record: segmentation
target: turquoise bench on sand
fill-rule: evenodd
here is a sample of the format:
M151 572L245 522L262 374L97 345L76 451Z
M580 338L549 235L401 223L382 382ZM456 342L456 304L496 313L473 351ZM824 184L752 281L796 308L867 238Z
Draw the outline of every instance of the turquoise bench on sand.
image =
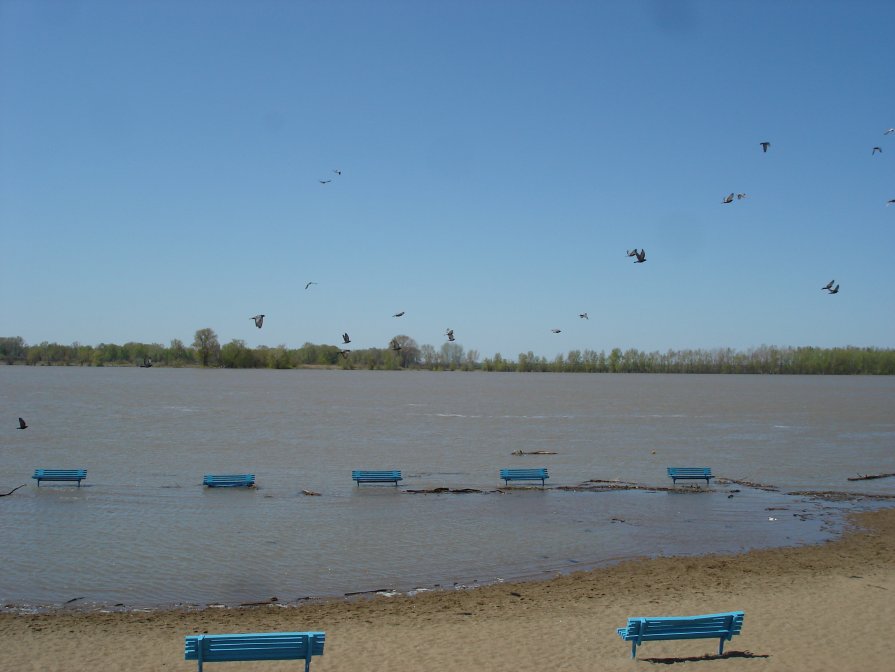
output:
M707 484L713 476L709 467L667 467L668 476L672 478L674 483L679 479L705 480Z
M629 618L627 626L616 631L626 641L632 641L632 659L636 656L637 646L647 641L686 639L719 638L719 646L718 655L723 655L724 641L730 641L733 636L741 633L744 616L743 611L683 617L643 617Z
M34 471L32 478L37 480L37 486L40 487L41 481L77 481L78 487L80 487L80 481L86 479L87 473L86 469L47 469L39 468Z
M549 477L547 468L515 469L504 468L500 470L500 478L505 480L505 485L508 485L509 481L530 480L540 480L543 487L545 480Z
M253 487L255 484L255 474L231 474L219 475L205 474L203 480L203 485L210 487Z
M235 661L291 660L305 660L305 672L309 671L312 655L324 655L325 632L282 632L278 633L190 635L185 637L185 660L197 660L198 670L202 671L203 663Z
M352 470L352 479L357 482L358 487L363 483L393 483L397 488L399 480L404 480L400 470Z

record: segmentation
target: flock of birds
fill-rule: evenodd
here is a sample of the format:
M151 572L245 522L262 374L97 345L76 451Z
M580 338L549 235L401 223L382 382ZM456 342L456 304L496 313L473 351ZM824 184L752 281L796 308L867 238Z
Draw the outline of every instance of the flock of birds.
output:
M645 263L647 259L645 249L636 248L626 251L626 256L634 259L634 263L638 264ZM749 197L746 193L731 192L721 200L721 204L729 204ZM820 289L830 294L838 294L840 285L832 280ZM256 327L262 329L265 314L259 314L249 318L254 321ZM397 352L401 350L401 345L394 337L389 344L390 349ZM762 140L759 144L763 153L767 153L771 147L771 142ZM444 332L449 342L455 341L454 330L449 328ZM351 343L349 335L346 331L342 334L343 346ZM351 351L343 347L338 353L345 359ZM318 179L322 186L331 183L334 178ZM879 146L873 146L871 154L882 153L883 149ZM895 134L895 128L889 128L884 131L883 135L890 135ZM399 318L405 315L405 310L392 314L392 317ZM338 177L342 175L342 170L333 168L332 173ZM305 290L318 283L314 281L310 281L305 284ZM579 319L589 319L588 313L579 313ZM554 328L550 331L555 334L559 334L562 330L558 328ZM891 199L886 202L886 206L895 204L895 199ZM24 422L20 417L20 430L25 428Z
M642 263L646 261L645 249L635 249L626 251L627 257L636 257L635 263ZM749 196L745 193L740 193L732 192L722 199L722 204L729 204L734 202L734 200L742 200ZM839 284L834 284L836 280L832 280L821 289L829 294L835 294L839 292ZM772 144L768 141L763 141L759 143L763 153L767 153ZM895 128L889 128L884 131L883 135L890 135L895 134ZM871 154L882 153L882 148L878 146L874 146ZM891 199L886 202L886 207L895 204L895 199ZM559 329L553 329L553 333L560 333ZM578 316L587 319L586 313Z
M636 248L626 251L626 256L635 258L634 264L647 262L645 250ZM748 197L746 193L738 193L732 192L722 199L722 204L729 204ZM831 295L839 293L840 285L832 280L820 289ZM265 314L257 314L250 318L259 330L263 327ZM395 352L400 351L402 347L397 338L393 338L388 347ZM763 141L759 143L763 153L767 153L772 144L768 141ZM449 342L455 341L454 329L448 328L445 333ZM18 421L20 431L30 427L23 418L19 416ZM342 345L351 344L349 333L343 332L342 337ZM352 350L342 348L337 353L346 359ZM871 156L883 151L880 146L873 146ZM890 135L895 134L895 128L889 128L884 131L883 135ZM406 314L403 310L391 315L395 318L400 318ZM318 282L309 281L304 286L305 291ZM588 312L579 313L579 319L589 319ZM318 180L323 185L332 182L332 178ZM339 168L331 171L337 176L341 176L342 172ZM891 199L886 202L886 207L895 204L895 199ZM558 328L554 328L550 331L555 334L559 334L562 330Z
M323 185L328 184L332 182L332 178L328 178L326 179L319 179L318 181ZM333 169L332 172L337 176L341 176L342 172L340 169Z

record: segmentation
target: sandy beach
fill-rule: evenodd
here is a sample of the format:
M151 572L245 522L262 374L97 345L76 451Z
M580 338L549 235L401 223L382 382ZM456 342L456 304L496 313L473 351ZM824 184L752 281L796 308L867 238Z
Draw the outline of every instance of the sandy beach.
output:
M895 669L887 640L889 627L895 620L895 508L853 515L849 528L840 539L817 546L756 551L741 555L639 560L542 581L496 584L475 589L427 592L411 597L378 597L298 605L118 613L67 611L36 615L0 614L1 668L21 671L192 670L196 663L183 660L184 635L198 633L322 630L327 636L325 655L314 659L311 669L320 672L359 670L608 670L646 669L672 663L675 669L781 671ZM734 610L746 611L743 633L727 644L723 659L716 656L716 640L650 642L639 648L636 663L630 659L630 647L614 632L631 616L698 614ZM296 670L296 662L231 663L223 670Z

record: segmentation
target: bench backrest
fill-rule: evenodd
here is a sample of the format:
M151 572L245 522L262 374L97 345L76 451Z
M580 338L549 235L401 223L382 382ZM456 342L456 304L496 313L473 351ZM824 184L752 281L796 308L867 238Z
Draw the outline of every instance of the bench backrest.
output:
M352 470L352 479L359 482L395 482L403 479L402 475L400 470Z
M87 473L87 469L49 469L39 468L34 471L32 478L43 480L81 480L86 478Z
M507 480L541 480L549 478L547 468L512 469L500 469L500 478Z
M220 475L206 474L203 478L203 485L211 487L229 487L250 486L255 484L255 474L224 474Z
M624 638L629 641L636 638L637 642L676 639L689 639L725 637L729 640L734 635L740 634L745 612L740 611L685 617L645 617L629 618Z
M245 661L266 660L306 660L305 669L309 669L310 662L312 655L322 655L324 651L325 632L283 632L278 633L193 635L185 637L185 660L197 660L201 671L203 662Z
M712 477L711 468L707 467L667 467L668 476L685 478L690 477L701 478Z

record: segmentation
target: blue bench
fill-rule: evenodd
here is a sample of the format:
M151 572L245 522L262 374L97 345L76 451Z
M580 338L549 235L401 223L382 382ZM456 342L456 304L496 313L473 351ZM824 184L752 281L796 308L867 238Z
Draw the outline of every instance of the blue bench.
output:
M40 487L41 481L77 481L78 487L80 487L80 481L86 479L87 473L86 469L50 469L36 468L32 477L37 480L37 486Z
M723 655L724 641L730 641L733 636L741 633L744 616L744 611L683 617L643 617L629 618L627 626L616 630L623 640L632 642L632 658L636 657L636 647L646 641L719 638L718 655Z
M509 481L530 480L540 480L543 487L545 480L549 477L547 468L513 469L504 468L500 470L500 478L505 480L505 485L508 485Z
M185 637L185 660L197 660L198 670L202 671L203 663L235 661L289 660L305 660L305 672L309 671L312 655L324 655L325 632L283 632L279 633L191 635Z
M679 479L705 480L707 484L713 476L709 467L667 467L668 476L672 478L674 483Z
M205 474L203 480L203 485L210 487L253 487L255 484L255 474L231 474L219 475Z
M404 480L400 470L381 470L377 471L363 470L352 470L352 479L357 482L358 488L361 483L393 483L397 488L399 480Z

